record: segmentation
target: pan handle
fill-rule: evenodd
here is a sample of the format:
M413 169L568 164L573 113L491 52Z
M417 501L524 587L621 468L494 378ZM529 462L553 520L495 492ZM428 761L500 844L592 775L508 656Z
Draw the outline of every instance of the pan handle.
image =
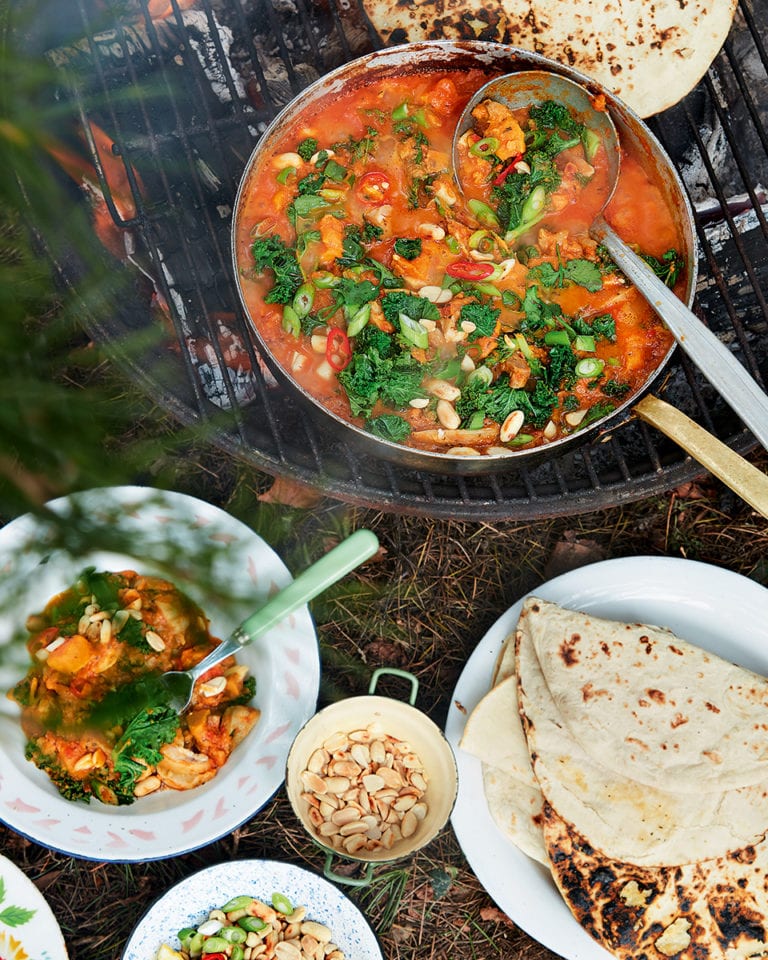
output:
M633 413L641 419L655 427L676 443L764 517L768 518L768 477L738 454L676 408L653 395L646 395L633 406Z
M729 404L762 445L768 450L768 397L746 369L730 351L647 266L617 234L602 217L597 217L590 230L591 235L605 246L614 262L633 283L665 323L683 351L688 354L702 373Z

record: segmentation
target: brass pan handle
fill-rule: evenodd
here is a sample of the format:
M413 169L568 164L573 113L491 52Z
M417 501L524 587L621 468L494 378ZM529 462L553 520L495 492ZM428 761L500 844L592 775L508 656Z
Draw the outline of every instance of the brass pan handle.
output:
M676 443L764 517L768 518L768 477L754 466L676 408L655 396L647 395L633 405L633 413L641 419L655 427Z

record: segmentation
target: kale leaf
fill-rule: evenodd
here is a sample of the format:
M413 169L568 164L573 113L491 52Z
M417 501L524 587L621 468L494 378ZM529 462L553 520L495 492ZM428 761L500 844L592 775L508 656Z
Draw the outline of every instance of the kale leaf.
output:
M409 294L401 291L387 293L382 299L381 304L385 318L396 327L398 326L398 318L400 313L404 313L413 320L428 319L438 320L440 316L439 308L426 298L416 295Z
M471 302L463 305L460 312L459 326L465 322L473 323L476 327L469 335L468 340L472 341L482 337L489 337L494 334L497 320L500 314L500 310L479 302Z
M395 253L407 260L414 260L421 254L422 248L422 240L419 238L403 238L395 239L394 248Z
M119 792L126 796L132 796L135 783L139 776L144 772L147 765L152 766L160 762L162 758L160 747L174 739L180 726L179 715L168 706L151 708L139 712L128 724L111 752L115 771L119 776Z
M274 274L274 285L265 298L265 302L286 304L291 302L303 280L303 276L294 249L287 245L278 235L270 235L256 240L252 246L252 251L256 268L260 272L270 268Z
M316 138L310 137L301 141L298 145L296 151L305 162L309 162L311 158L318 150L318 142Z
M366 429L373 434L383 439L395 442L402 442L407 439L411 432L411 428L408 422L398 415L392 414L384 414L368 420L366 423Z

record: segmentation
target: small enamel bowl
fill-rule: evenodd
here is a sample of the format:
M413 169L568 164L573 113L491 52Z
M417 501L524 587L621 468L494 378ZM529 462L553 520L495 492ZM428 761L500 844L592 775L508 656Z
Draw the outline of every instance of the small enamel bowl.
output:
M345 699L323 709L304 725L293 742L287 758L286 788L293 810L311 837L326 852L325 877L348 885L365 886L370 882L375 864L397 860L410 855L428 844L447 823L455 802L459 782L453 750L435 723L414 706L419 682L410 672L382 667L372 674L368 695ZM412 688L409 703L373 695L380 677L386 674L408 678ZM331 868L334 856L369 864L363 879L335 875ZM394 773L379 772L382 766L389 767Z

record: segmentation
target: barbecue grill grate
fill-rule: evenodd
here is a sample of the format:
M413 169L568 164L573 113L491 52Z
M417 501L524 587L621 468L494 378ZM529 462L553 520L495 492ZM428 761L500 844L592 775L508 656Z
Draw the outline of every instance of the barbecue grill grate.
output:
M71 106L71 124L56 133L91 160L106 209L112 228L97 235L111 246L116 284L114 310L108 319L90 319L92 336L112 346L140 384L184 423L210 423L217 446L269 473L301 480L345 501L410 513L463 518L528 518L570 514L631 501L669 489L702 472L676 445L638 421L626 421L590 444L533 467L484 476L455 477L415 471L365 456L333 434L267 374L250 340L229 263L229 224L239 177L258 138L281 107L317 77L352 58L382 46L355 0L197 0L188 10L180 0L48 0L24 28L23 44L55 63L60 79L54 95ZM648 124L672 156L695 205L700 256L696 309L763 385L768 377L768 223L768 56L759 28L768 13L767 0L741 0L733 30L712 68L693 94ZM734 413L684 357L677 356L659 393L741 453L755 444ZM121 347L134 333L165 329L165 343L139 357ZM60 256L53 238L44 237L65 283L76 287L83 270L74 255ZM98 151L100 130L110 138L110 149ZM75 127L85 131L85 145L76 138Z

